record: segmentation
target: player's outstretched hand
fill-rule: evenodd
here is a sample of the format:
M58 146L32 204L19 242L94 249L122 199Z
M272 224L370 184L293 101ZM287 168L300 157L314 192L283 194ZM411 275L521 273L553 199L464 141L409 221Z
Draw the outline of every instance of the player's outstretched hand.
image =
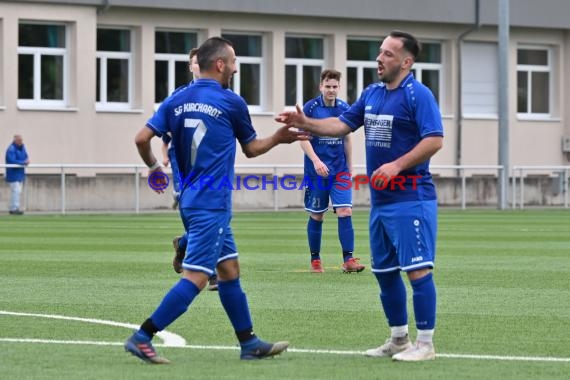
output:
M310 135L306 132L300 131L292 129L288 125L284 125L286 126L281 127L275 132L275 136L279 144L289 144L296 141L303 140L310 140Z
M284 124L289 127L302 128L306 123L306 117L300 105L297 103L295 111L284 111L278 115L275 119L276 121Z

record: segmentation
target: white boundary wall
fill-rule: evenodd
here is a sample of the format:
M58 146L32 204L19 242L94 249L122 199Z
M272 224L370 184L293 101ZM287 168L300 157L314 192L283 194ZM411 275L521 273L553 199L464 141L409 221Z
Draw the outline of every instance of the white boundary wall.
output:
M27 167L28 173L22 201L23 207L28 211L58 212L63 213L74 211L128 211L137 212L172 208L171 188L166 189L164 194L158 195L149 187L146 166L136 164L32 164ZM258 210L303 209L304 191L299 189L302 178L302 165L236 165L236 173L242 177L250 175L249 185L259 189L253 190L240 189L233 192L233 207L237 210ZM438 192L439 205L465 208L469 206L482 206L493 207L497 205L497 182L503 171L501 166L491 165L431 165ZM512 208L531 206L542 206L569 207L568 193L570 166L514 166L510 180L509 203ZM353 185L353 203L355 207L368 207L370 203L368 185ZM0 208L7 208L10 195L8 185L0 186ZM269 179L277 177L280 185L276 191L270 182L264 188L262 180L264 176ZM287 176L289 183L296 183L295 190L286 190L281 187L283 176ZM363 165L355 165L355 174L363 174L365 170ZM0 168L18 166L0 164ZM168 167L165 172L170 175Z

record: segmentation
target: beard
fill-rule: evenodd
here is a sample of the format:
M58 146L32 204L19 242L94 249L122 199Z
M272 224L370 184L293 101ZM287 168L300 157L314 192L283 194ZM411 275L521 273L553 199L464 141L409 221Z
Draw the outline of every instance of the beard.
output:
M402 66L398 66L388 71L385 67L383 73L378 75L380 81L384 82L385 83L390 83L394 81L398 76L400 72Z
M225 89L230 88L231 82L234 72L226 69L226 71L224 71L224 74L222 80L222 87Z

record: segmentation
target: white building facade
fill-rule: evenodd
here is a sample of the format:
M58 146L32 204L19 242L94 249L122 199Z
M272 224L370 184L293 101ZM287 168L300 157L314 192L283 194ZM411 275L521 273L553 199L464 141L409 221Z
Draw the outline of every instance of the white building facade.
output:
M187 72L187 52L211 36L224 36L235 43L239 66L232 87L248 101L254 125L262 137L270 134L277 126L273 119L284 107L304 102L318 94L318 75L323 68L335 68L343 73L341 97L352 103L366 86L376 80L376 57L380 39L394 29L405 30L417 36L424 46L422 57L415 65L415 76L433 90L441 108L445 131L445 147L432 160L433 164L493 165L498 163L498 87L497 0L480 0L480 27L475 28L475 0L429 0L418 2L410 0L314 1L193 1L80 1L22 1L0 1L0 142L7 146L15 133L23 134L32 162L37 163L140 163L133 140L136 132L152 114L162 99L176 87L192 79ZM510 165L569 165L570 154L563 151L562 141L570 132L570 1L545 0L539 3L529 0L511 0L511 21L509 55L509 107ZM303 156L299 145L278 147L264 156L249 160L239 152L235 162L253 164L301 164ZM364 164L363 131L354 135L354 164ZM458 37L470 28L475 29L458 44Z

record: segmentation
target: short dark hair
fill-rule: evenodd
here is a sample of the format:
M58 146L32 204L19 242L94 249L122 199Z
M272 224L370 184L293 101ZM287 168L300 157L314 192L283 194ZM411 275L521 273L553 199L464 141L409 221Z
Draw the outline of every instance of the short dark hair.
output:
M189 59L190 61L193 57L197 55L199 49L197 48L192 48L189 52Z
M421 50L421 46L419 42L412 34L398 30L392 30L389 35L391 37L400 39L402 41L404 50L405 50L412 55L415 62L419 56Z
M228 55L227 48L229 47L233 47L233 45L229 40L219 37L211 37L204 42L199 48L197 53L198 57L198 63L201 71L205 71L211 69L216 61L221 58L226 60Z
M342 74L338 71L333 69L327 69L323 70L320 76L320 79L321 83L326 80L333 79L339 81L340 81L341 75Z

